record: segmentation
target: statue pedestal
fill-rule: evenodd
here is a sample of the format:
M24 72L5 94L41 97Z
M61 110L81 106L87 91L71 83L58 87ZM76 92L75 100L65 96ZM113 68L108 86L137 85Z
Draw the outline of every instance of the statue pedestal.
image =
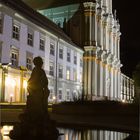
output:
M24 113L19 115L20 123L19 123L15 125L14 126L13 130L10 131L9 137L12 139L17 139L22 140L20 139L39 138L45 138L49 140L57 140L59 135L60 135L59 132L56 127L55 122L50 119L47 109L39 108L38 104L33 104L35 103L33 97L31 97L27 99L27 106L24 112ZM33 105L35 106L32 106Z

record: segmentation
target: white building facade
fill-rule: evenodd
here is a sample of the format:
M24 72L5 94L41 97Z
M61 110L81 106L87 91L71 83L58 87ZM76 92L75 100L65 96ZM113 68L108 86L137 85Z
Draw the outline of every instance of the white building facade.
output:
M44 70L45 70L49 80L49 87L50 91L49 102L55 102L68 101L73 100L73 97L77 97L83 93L86 100L91 100L105 99L131 102L134 96L134 81L128 77L121 73L120 50L120 26L116 18L116 14L112 12L112 0L100 0L83 3L84 23L84 43L83 50L72 42L70 38L55 24L40 14L30 8L20 1L17 1L18 4L9 0L5 0L0 3L0 63L1 61L0 70L0 96L1 102L26 102L27 93L27 80L29 79L31 71L33 67L32 61L35 56L42 56L44 63ZM53 18L54 22L57 21Z
M84 66L83 73L84 73L83 77L84 81L83 83L84 93L86 97L87 98L92 100L98 98L96 97L112 100L116 100L121 101L119 100L129 101L131 102L134 95L134 82L133 80L129 78L124 78L126 77L122 74L120 69L122 65L120 61L120 26L118 21L116 18L116 13L112 14L112 0L96 0L98 1L89 2L85 2L83 3L84 7L84 13L85 25L88 25L85 29L86 34L85 37L84 49L85 49L84 55L83 60L84 58ZM128 89L125 93L125 95L122 91L124 86L123 87L122 83L127 80L127 85L125 85ZM129 90L129 94L127 91Z
M33 67L32 61L34 57L39 56L43 57L44 65L44 69L48 77L49 83L50 94L49 99L50 102L54 101L62 101L66 100L67 101L71 100L73 96L81 92L82 88L82 73L83 50L79 48L72 42L68 41L68 37L64 37L61 35L61 31L58 36L47 29L42 27L37 24L33 23L33 21L29 20L28 15L24 16L17 10L12 8L8 6L4 3L0 3L0 60L1 64L0 73L0 87L1 85L0 96L1 102L25 102L27 94L27 80L29 79L31 71ZM51 25L54 27L56 25Z
M79 21L82 17L75 13L82 13L84 18L80 21L85 26L80 28L81 24L80 22L79 26L80 30L84 30L84 36L82 41L83 43L84 52L83 61L84 61L83 68L83 93L86 99L92 100L96 100L105 99L131 102L134 96L134 81L128 77L121 73L121 69L122 65L120 59L120 25L116 17L116 11L112 14L112 0L93 0L89 2L84 2L81 0L81 4L66 5L58 7L53 7L49 9L43 9L39 10L40 13L47 17L62 28L66 30L71 30L67 33L73 35L78 28L74 27L75 30L73 34L71 24L78 24L77 18ZM68 26L68 28L65 29L65 26ZM128 83L125 86L124 83ZM70 21L71 17L73 19ZM67 25L64 24L67 22ZM127 90L123 89L127 88Z

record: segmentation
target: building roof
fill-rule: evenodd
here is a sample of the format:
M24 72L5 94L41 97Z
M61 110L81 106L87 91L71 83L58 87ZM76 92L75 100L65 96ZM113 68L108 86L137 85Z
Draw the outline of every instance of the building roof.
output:
M95 2L95 0L21 0L23 1L33 8L36 9L44 9L56 7L68 5L72 4L76 4L86 2L88 1L89 3L90 1Z
M72 42L71 38L67 36L61 28L46 17L42 15L36 11L20 0L0 0L0 4L1 3L13 9L22 15L22 16L36 24L46 30L52 33L62 39L75 46L80 49L82 49L76 45L76 44Z
M21 0L23 1L30 6L35 9L43 9L55 7L68 5L71 4L81 3L79 2L83 0Z

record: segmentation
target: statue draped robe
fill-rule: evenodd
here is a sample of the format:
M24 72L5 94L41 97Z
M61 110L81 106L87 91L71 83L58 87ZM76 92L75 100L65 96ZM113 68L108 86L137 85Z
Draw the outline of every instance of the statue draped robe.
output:
M40 68L36 67L35 67L32 72L30 79L28 81L28 90L29 94L27 98L27 106L28 110L32 116L37 117L41 116L45 113L47 112L48 106L48 98L50 91L49 93L48 84L48 80L47 78L44 70Z

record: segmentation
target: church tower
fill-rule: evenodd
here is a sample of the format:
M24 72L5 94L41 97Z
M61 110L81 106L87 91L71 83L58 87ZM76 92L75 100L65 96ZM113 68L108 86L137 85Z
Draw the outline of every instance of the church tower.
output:
M84 11L84 24L85 28L84 32L84 55L83 59L84 63L83 74L83 89L84 95L86 99L93 100L96 98L107 98L111 100L118 100L122 97L120 97L121 93L121 84L120 86L121 81L121 77L120 66L121 68L120 59L120 35L121 35L120 31L120 27L119 23L116 18L116 12L112 15L112 0L96 0L88 2L88 1L83 3Z

